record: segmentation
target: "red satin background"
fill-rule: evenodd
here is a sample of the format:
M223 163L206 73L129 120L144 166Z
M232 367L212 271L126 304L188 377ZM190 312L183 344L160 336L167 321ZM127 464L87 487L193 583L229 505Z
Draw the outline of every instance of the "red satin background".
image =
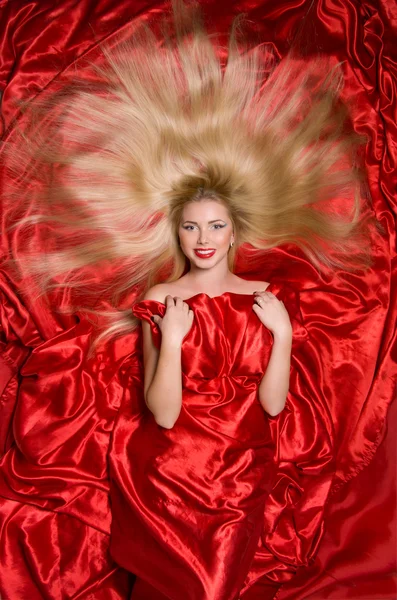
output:
M202 2L212 29L225 32L235 14L245 11L258 41L272 42L282 56L294 38L307 55L319 50L344 61L345 97L352 100L354 129L368 137L365 155L373 210L386 233L373 233L374 266L368 272L319 275L294 247L275 251L249 266L240 262L239 273L245 277L290 284L299 292L300 314L308 336L304 344L295 347L288 411L275 421L281 425L279 482L270 495L271 509L265 513L266 532L260 563L253 565L262 576L243 596L246 600L273 598L277 592L277 600L336 598L395 599L394 568L395 453L386 437L388 408L395 395L396 354L395 233L395 200L396 58L393 54L393 26L397 21L395 2L321 0L317 2ZM0 434L2 453L0 485L2 525L0 591L5 600L79 598L123 600L129 597L133 579L114 563L109 553L110 512L108 460L112 457L110 441L120 406L128 405L132 383L141 381L138 334L127 336L87 361L90 326L85 320L60 315L22 290L5 266L1 270L1 305ZM5 139L13 140L12 118L18 115L18 100L27 99L71 80L76 72L84 74L84 63L75 61L82 56L96 57L99 42L127 32L139 20L157 20L165 5L156 2L62 1L55 6L48 1L28 2L1 2L2 62L0 69ZM2 256L16 255L23 241L18 230L6 231L12 207L2 209ZM133 598L149 598L137 585ZM3 185L8 186L7 173L3 173Z

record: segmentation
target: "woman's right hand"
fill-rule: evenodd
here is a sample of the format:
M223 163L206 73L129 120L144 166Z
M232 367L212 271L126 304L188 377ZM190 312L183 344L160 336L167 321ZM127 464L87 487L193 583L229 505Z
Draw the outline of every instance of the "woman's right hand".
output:
M190 330L193 322L194 314L188 305L181 298L177 297L173 298L171 295L167 295L165 299L166 311L163 318L158 315L154 315L152 319L160 329L162 334L162 339L172 344L181 345L184 338Z

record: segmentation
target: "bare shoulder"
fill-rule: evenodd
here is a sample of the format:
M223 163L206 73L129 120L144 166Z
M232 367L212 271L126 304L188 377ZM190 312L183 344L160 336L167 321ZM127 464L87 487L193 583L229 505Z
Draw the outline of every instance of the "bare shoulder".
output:
M271 284L269 282L261 281L255 281L250 283L254 284L255 289L252 291L266 291L267 287Z
M163 283L165 284L158 284L154 286L147 290L144 296L144 300L153 300L164 303L167 295L172 293L171 288L169 284Z
M265 291L270 284L269 282L262 281L258 281L240 280L243 282L242 284L244 291L244 293L250 294L256 292L261 292Z
M165 303L165 299L168 294L174 297L178 296L180 297L184 297L184 290L177 285L173 282L169 283L164 283L158 284L149 289L145 294L144 297L145 300L154 300L160 302Z

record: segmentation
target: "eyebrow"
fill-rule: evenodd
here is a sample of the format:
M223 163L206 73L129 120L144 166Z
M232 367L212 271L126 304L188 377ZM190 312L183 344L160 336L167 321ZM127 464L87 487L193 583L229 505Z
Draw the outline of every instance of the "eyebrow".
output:
M209 220L208 224L212 224L220 221L224 223L226 222L221 219L218 219L210 221ZM193 221L187 220L182 223L184 224L188 223L198 225L198 223Z

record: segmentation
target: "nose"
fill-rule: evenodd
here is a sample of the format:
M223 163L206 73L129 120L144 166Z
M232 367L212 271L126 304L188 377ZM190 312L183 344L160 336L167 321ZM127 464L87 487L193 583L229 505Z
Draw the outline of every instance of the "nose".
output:
M205 231L203 230L199 230L198 243L198 244L205 245L207 242L207 235Z

